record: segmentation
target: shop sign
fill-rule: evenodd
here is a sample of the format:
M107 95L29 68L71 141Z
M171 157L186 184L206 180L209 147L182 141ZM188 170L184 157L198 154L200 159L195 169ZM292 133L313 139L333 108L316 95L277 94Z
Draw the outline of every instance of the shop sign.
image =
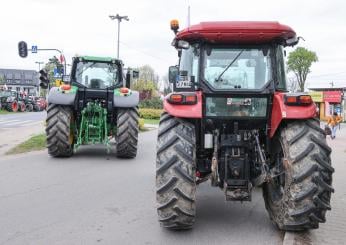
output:
M324 91L323 94L324 101L332 103L340 103L341 101L341 91Z

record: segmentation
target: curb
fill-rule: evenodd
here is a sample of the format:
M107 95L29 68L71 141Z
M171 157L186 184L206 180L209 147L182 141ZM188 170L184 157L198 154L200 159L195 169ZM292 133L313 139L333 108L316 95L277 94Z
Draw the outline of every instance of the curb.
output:
M286 231L284 237L282 245L311 245L313 244L311 239L310 237L310 233L309 231L303 232L290 232Z

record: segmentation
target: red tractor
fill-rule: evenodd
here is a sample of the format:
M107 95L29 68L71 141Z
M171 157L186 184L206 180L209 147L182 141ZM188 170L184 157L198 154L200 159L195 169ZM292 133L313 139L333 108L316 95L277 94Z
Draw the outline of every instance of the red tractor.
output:
M252 189L256 187L262 188L266 208L273 223L281 230L294 231L318 228L320 223L325 222L326 211L331 209L330 202L331 194L334 190L332 184L331 148L326 144L326 137L316 118L316 107L309 95L302 93L291 94L287 92L283 49L288 46L295 46L299 41L294 30L277 22L203 22L178 32L178 21L171 21L171 28L176 34L172 44L178 51L179 65L170 67L169 72L169 79L175 89L164 99L164 112L161 117L158 134L156 168L157 213L162 226L174 229L190 229L195 222L196 210L196 186L210 179L211 186L219 187L224 193L227 201L251 201Z

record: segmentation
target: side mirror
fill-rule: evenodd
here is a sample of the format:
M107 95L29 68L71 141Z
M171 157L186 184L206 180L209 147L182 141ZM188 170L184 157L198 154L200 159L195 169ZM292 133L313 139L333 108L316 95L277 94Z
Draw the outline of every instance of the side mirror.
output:
M129 70L126 74L125 85L126 88L130 88L131 84L131 74Z
M65 84L69 84L71 80L71 79L70 75L63 75L62 78L63 83Z
M169 76L169 81L170 83L174 83L176 82L179 75L179 70L177 66L171 66L170 65L168 74Z

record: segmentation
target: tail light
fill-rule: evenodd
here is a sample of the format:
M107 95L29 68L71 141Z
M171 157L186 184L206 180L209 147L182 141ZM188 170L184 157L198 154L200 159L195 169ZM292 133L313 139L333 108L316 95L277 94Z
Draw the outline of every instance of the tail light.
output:
M312 99L310 95L285 95L285 104L287 105L291 105L300 106L309 105L313 103Z
M197 97L195 93L173 93L168 97L167 101L172 104L180 104L189 105L196 104L197 102Z
M69 84L64 84L60 86L61 90L66 91L71 89L71 85Z

